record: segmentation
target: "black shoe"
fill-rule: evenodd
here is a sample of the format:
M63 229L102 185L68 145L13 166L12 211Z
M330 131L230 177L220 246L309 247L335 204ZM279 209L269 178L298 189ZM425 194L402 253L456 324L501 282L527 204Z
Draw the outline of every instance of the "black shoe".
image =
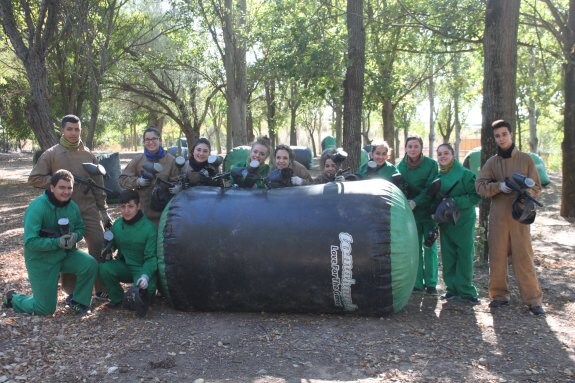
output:
M424 288L415 288L414 286L413 291L413 293L419 293L424 291Z
M447 292L447 293L441 296L440 299L449 301L454 299L458 297L457 295L450 292Z
M103 292L101 291L96 293L94 297L96 299L105 301L109 301L109 294L107 292Z
M84 316L92 313L89 307L80 303L73 301L72 301L70 305L70 308L76 313L82 316Z
M65 300L65 304L68 306L71 306L73 301L73 294L69 294L66 298Z
M113 302L109 302L104 305L104 308L109 309L118 309L122 308L122 301L114 303Z
M437 290L436 287L427 287L426 289L426 293L430 295L436 296L439 295Z
M16 291L14 290L9 290L4 296L2 300L2 307L5 308L12 308L12 298L15 293L16 295Z
M545 311L543 307L541 306L530 306L529 309L532 314L537 316L546 314L545 313Z
M505 300L493 300L489 303L489 307L492 308L498 308L500 307L509 305L509 301Z
M468 297L461 297L461 300L466 303L472 304L473 305L477 305L481 304L480 300L476 297L466 296Z

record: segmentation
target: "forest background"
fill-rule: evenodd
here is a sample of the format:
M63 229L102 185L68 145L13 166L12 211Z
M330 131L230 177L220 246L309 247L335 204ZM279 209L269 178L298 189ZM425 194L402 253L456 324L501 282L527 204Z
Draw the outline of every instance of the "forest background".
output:
M201 135L210 138L219 154L249 143L258 135L268 135L274 144L307 145L318 155L322 138L332 134L350 154L349 162L352 167L359 162L361 147L376 139L386 139L399 156L406 136L415 133L425 137L426 153L433 157L437 144L452 141L459 155L464 140L482 144L484 160L496 151L489 127L493 119L506 118L516 128L516 141L521 149L542 153L552 171L563 169L562 217L575 218L575 158L563 155L575 150L575 0L420 1L338 0L217 0L156 0L0 0L0 132L3 151L18 150L31 140L34 148L45 149L57 142L59 117L71 112L83 120L83 140L88 147L98 150L139 150L143 128L152 125L162 128L166 145L177 143L180 136L191 142ZM489 206L484 206L481 223Z

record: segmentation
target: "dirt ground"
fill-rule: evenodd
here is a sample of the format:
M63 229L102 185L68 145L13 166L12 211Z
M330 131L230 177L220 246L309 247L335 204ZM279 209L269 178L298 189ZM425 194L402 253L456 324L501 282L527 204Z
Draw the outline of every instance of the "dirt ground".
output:
M575 284L575 226L558 216L561 178L552 174L552 185L545 190L542 199L545 204L532 228L537 268L544 293L546 317L534 317L520 302L514 281L511 306L491 312L487 304L487 266L478 262L475 279L482 298L482 305L472 306L455 302L445 303L437 297L421 294L412 296L407 306L399 313L383 318L370 318L347 315L300 315L260 313L178 312L161 301L151 309L144 319L135 318L132 312L105 310L98 301L92 314L82 318L66 311L61 292L59 308L51 318L16 314L10 309L0 309L0 382L254 382L306 382L575 382ZM22 253L22 217L27 204L40 192L24 184L32 166L31 155L0 155L0 295L11 289L30 293ZM119 217L115 207L111 215Z

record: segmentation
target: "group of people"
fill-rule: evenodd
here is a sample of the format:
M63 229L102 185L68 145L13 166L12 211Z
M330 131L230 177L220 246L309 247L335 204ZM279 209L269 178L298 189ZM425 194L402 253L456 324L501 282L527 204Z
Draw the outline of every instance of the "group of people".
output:
M29 184L47 191L29 205L24 217L24 255L32 290L31 296L9 291L4 295L3 305L20 312L48 315L56 310L58 279L62 273L62 288L68 295L66 302L74 311L84 314L90 312L93 288L96 298L109 300L105 307L115 308L121 305L124 293L120 283L132 283L153 298L157 287L157 228L165 202L165 192L174 195L182 190L182 178L188 187L216 184L218 169L210 164L211 143L205 138L200 138L191 146L189 159L181 164L161 146L161 132L153 127L144 130L144 153L135 156L122 172L118 180L123 190L119 199L121 218L112 223L103 189L74 184L74 177L89 177L97 185L103 186L102 176L86 174L81 164L87 162L97 164L96 157L82 144L80 119L70 114L62 119L60 142L43 153L30 174ZM414 290L438 296L438 253L435 239L439 237L446 293L440 298L479 304L478 294L473 282L475 208L481 197L493 199L489 223L490 273L489 289L490 307L496 308L510 303L506 266L510 257L523 301L534 315L544 314L541 291L535 272L528 224L516 220L512 214L513 196L505 180L517 171L536 181L530 192L536 196L541 188L532 158L514 148L510 123L500 120L493 123L493 132L498 148L497 154L487 161L478 178L459 163L450 143L437 146L437 162L423 154L423 140L418 136L408 136L405 145L405 155L396 167L388 161L391 149L385 141L372 142L369 162L354 172L358 179L383 178L400 187L415 218L419 248L419 262ZM288 145L278 145L274 150L273 167L265 163L272 152L270 139L261 136L252 145L246 160L233 165L229 174L233 182L244 187L266 188L274 181L284 186L297 186L347 180L340 167L345 157L341 150L327 149L320 157L320 175L315 178L295 158L294 152ZM112 247L118 251L114 260L101 260L104 227L110 228L113 234ZM75 244L83 238L87 241L88 253L77 248Z

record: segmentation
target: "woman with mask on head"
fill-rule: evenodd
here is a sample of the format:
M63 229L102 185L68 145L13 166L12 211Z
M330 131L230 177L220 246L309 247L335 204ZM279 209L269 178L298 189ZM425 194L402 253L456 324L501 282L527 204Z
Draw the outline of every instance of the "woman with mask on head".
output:
M264 136L265 137L260 137L252 144L248 158L246 160L232 166L231 170L233 182L241 187L250 188L255 186L258 188L266 188L264 179L268 174L270 170L270 166L265 163L271 152L271 143L268 137Z
M363 179L368 178L382 178L392 183L394 175L399 173L397 169L394 165L387 161L391 150L388 143L385 141L374 141L371 145L370 157L371 161L361 166L358 171L359 176Z
M122 172L119 178L119 184L124 189L133 189L138 191L140 196L141 209L146 216L157 226L163 209L152 204L152 191L157 183L165 182L165 192L169 198L170 192L168 191L169 183L178 182L179 171L175 163L175 158L164 149L161 145L161 134L159 130L153 127L150 127L145 130L143 135L144 147L144 153L138 155L134 157Z
M473 283L474 239L474 235L476 216L475 207L481 198L475 191L475 175L469 170L465 168L454 158L455 152L452 146L448 143L437 146L437 157L440 169L439 176L439 187L430 187L436 191L434 195L435 205L444 204L444 209L437 209L434 219L439 223L442 266L443 270L443 277L446 287L446 294L441 297L449 301L460 300L473 304L479 304L477 291Z
M275 166L269 173L268 178L272 184L276 184L279 186L296 186L307 185L312 182L312 178L308 171L302 164L295 160L295 155L292 149L288 145L280 144L274 149Z
M436 161L423 155L423 141L421 137L413 135L406 138L405 155L397 167L406 185L406 196L415 218L418 233L419 251L419 264L414 291L421 291L425 290L428 294L437 295L438 263L437 245L435 241L425 241L428 246L422 246L425 238L433 238L438 229L429 214L431 198L427 193L427 189L438 174L438 165Z

